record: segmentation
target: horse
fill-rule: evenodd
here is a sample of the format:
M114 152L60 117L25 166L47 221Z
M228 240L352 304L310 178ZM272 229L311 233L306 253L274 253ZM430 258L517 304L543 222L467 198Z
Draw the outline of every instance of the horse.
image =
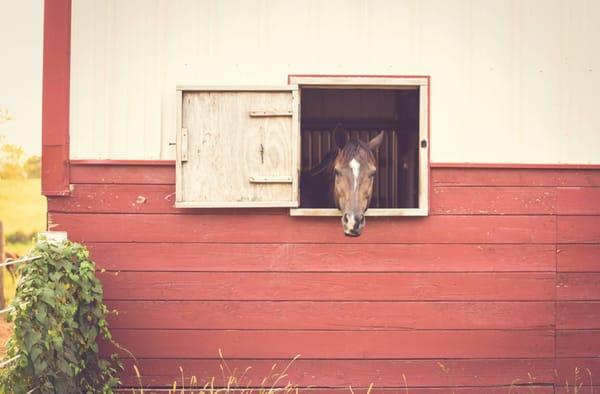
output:
M301 175L301 198L302 206L309 206L315 208L336 207L342 212L341 221L344 233L348 236L360 236L365 226L365 213L369 206L373 192L374 177L377 170L375 154L383 140L384 134L383 130L367 143L356 139L347 139L338 124L333 133L335 147L327 153L323 161L316 167L307 171L303 171Z

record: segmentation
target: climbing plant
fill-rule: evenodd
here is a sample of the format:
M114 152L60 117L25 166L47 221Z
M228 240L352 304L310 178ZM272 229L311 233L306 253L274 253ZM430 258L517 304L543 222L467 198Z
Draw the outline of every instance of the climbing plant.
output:
M37 393L110 393L119 382L116 374L121 365L114 353L109 359L103 359L99 356L97 340L100 336L107 341L113 341L106 322L107 308L103 302L103 293L101 284L95 275L95 265L89 258L88 252L84 246L70 242L57 243L39 239L30 254L42 258L20 264L18 270L20 277L8 319L14 323L14 332L7 344L7 359L17 357L15 361L6 366L0 374L0 388L9 393L25 393L33 389Z

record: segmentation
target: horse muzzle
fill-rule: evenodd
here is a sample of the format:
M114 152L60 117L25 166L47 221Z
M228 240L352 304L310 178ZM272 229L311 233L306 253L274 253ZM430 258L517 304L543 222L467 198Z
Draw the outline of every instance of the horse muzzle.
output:
M344 213L342 216L342 223L345 235L350 236L357 237L355 236L360 236L365 225L365 218L363 214Z

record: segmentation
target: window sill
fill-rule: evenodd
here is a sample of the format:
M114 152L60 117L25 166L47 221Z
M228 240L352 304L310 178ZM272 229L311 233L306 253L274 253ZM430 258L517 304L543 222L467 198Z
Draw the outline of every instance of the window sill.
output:
M365 215L370 217L379 216L428 216L428 208L373 208L366 211ZM290 216L341 216L341 212L337 209L321 208L292 208L290 211Z

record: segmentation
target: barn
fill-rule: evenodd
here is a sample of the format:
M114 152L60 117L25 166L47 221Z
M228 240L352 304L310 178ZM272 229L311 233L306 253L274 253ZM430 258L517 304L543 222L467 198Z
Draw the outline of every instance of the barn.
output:
M119 311L109 319L114 338L137 358L145 387L170 387L182 373L202 379L221 375L219 350L232 369L253 366L248 375L256 386L275 364L284 365L298 355L285 380L323 392L361 391L373 384L376 392L445 393L569 392L577 382L591 390L600 380L600 24L600 3L592 1L284 1L47 0L45 4L43 102L43 194L48 198L48 230L68 232L69 238L86 244L99 267L108 307ZM304 203L302 173L318 165L332 146L333 131L340 123L346 136L367 140L384 129L374 196L362 236L344 237L337 209ZM124 386L138 386L130 356L125 353Z

